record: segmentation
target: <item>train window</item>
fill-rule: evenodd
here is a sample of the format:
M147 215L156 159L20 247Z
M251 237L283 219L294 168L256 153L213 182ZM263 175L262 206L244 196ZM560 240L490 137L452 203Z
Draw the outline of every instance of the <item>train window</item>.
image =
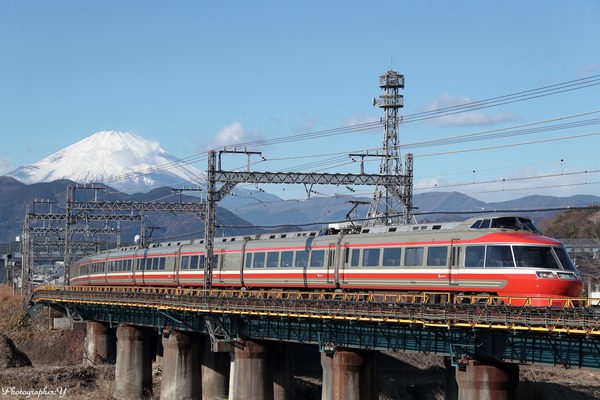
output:
M190 259L190 257L188 256L182 256L181 259L181 265L180 269L182 270L186 270L189 269Z
M482 267L484 264L485 246L467 246L465 254L465 267Z
M253 267L256 268L263 268L265 264L265 253L263 252L257 252L259 253L254 253L253 262Z
M152 265L152 270L158 270L159 262L159 258L153 258Z
M279 265L279 252L270 252L268 253L267 254L267 267L270 268L277 268Z
M351 266L354 267L358 266L359 265L360 251L359 249L353 249L351 255Z
M245 268L247 269L252 268L252 253L246 253L246 259Z
M126 263L126 269L127 271L131 271L132 261L131 259L128 259Z
M190 257L190 269L198 269L198 265L199 257L198 255L195 255Z
M291 251L283 251L281 254L281 267L286 268L290 268L293 264L293 252Z
M202 254L199 258L199 269L204 270L205 266L205 256L203 255ZM218 256L214 255L216 256L213 256L213 265L217 265Z
M490 219L483 219L479 227L479 229L485 229L490 227Z
M404 266L419 266L423 265L423 261L424 249L423 247L407 247L405 250Z
M470 227L472 229L478 229L480 227L482 220L480 219L476 220Z
M304 250L304 251L296 251L295 267L299 267L303 268L307 266L308 261L309 251Z
M365 266L372 267L377 266L379 265L380 249L378 248L368 248L363 251L363 260L362 265Z
M315 250L311 252L310 263L310 267L323 267L324 263L324 259L325 251L323 250Z
M159 270L165 270L166 260L166 258L165 257L161 257L159 260Z
M510 246L506 245L488 245L486 251L485 267L514 267L515 265Z
M400 266L401 254L401 248L385 248L383 254L383 266Z
M448 248L444 246L445 247L429 247L427 253L427 266L447 266Z
M553 255L550 247L536 246L513 246L513 248L517 267L543 268L554 269L561 269L556 259Z

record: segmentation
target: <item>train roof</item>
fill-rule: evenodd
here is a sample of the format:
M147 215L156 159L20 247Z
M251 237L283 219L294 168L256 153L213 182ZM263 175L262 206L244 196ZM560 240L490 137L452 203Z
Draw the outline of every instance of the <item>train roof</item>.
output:
M509 231L524 231L540 233L529 218L513 215L487 215L470 218L466 220L457 222L438 222L401 225L384 225L363 227L346 224L331 224L329 229L255 234L251 235L216 237L214 243L239 242L246 240L266 240L290 238L314 237L344 233L349 234L377 234L399 232L447 231L451 230L458 231L488 230ZM151 249L187 245L204 245L205 239L182 240L152 243L145 247L136 245L119 248L119 251L135 251L145 248ZM103 252L110 252L110 249Z

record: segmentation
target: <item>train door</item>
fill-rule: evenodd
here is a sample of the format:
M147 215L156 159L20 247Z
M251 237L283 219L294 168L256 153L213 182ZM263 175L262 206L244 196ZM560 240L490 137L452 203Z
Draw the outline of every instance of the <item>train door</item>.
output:
M336 274L337 270L336 259L336 250L339 244L334 243L330 243L328 251L327 268L327 283L332 284L337 283Z
M461 256L461 247L458 245L459 241L458 239L451 239L451 246L450 259L448 264L449 266L449 272L448 277L449 281L449 285L458 286L459 274L459 268Z
M147 250L143 249L137 253L138 257L137 257L137 268L134 275L135 279L135 284L142 286L146 284L145 280L146 280L145 274L147 266L146 259L147 261Z
M181 286L180 282L180 278L179 274L181 266L181 254L182 246L179 246L177 251L174 255L174 272L173 270L174 276L174 281L176 286L179 287Z
M216 275L215 280L220 283L224 283L224 271L225 259L224 261L225 253L225 249L221 249L217 251L215 251L215 263L213 263L214 268L216 272Z
M140 268L140 261L141 263L139 256L140 250L138 250L133 253L132 258L132 280L134 285L142 285L142 278Z
M102 285L108 285L108 276L110 264L109 257L110 253L103 259L103 263L104 267L102 273L102 277L101 281Z
M342 244L340 247L338 259L338 266L337 264L338 272L337 281L338 285L341 284L347 283L346 274L347 269L349 265L349 259L350 249L347 243Z

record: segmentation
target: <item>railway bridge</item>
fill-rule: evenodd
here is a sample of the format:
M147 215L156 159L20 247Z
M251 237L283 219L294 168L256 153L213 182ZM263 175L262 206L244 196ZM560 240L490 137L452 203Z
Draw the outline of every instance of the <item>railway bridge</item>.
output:
M442 304L434 303L429 293L376 295L364 293L326 293L322 292L121 287L42 286L35 290L31 302L61 309L70 316L87 320L86 363L116 362L115 397L120 399L141 398L150 392L152 357L163 356L163 377L160 390L161 399L201 398L206 399L291 399L294 394L290 343L305 343L319 346L323 371L323 399L377 399L376 368L373 362L374 352L383 350L410 351L445 355L447 367L446 399L513 399L521 363L541 363L581 368L600 368L600 310L596 299L548 299L548 306L529 306L529 299L497 298L482 296L448 296L451 301Z

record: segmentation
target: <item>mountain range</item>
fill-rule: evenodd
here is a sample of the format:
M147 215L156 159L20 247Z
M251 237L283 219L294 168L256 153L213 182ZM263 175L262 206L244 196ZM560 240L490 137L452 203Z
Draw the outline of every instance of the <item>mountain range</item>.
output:
M22 234L25 216L35 200L46 199L64 205L66 201L66 186L78 183L103 183L111 189L99 194L99 201L170 201L199 202L198 196L172 194L171 188L192 185L205 186L205 173L167 153L155 142L148 141L131 133L106 131L96 133L31 165L21 167L0 178L0 241L9 241ZM245 234L267 230L299 230L351 219L357 221L366 215L368 205L355 207L351 201L371 201L368 198L332 197L314 197L309 200L284 200L272 194L235 188L232 196L228 196L220 202L217 222L220 227L219 234ZM419 221L460 220L477 213L488 212L518 212L539 220L556 213L559 207L579 207L600 203L600 197L588 195L575 195L570 197L530 196L515 200L487 203L457 192L431 192L415 195L413 201ZM154 238L181 238L202 237L204 228L200 218L166 213L153 213L146 218L146 225L161 227L153 233ZM123 241L139 233L139 223L132 227L122 226Z

